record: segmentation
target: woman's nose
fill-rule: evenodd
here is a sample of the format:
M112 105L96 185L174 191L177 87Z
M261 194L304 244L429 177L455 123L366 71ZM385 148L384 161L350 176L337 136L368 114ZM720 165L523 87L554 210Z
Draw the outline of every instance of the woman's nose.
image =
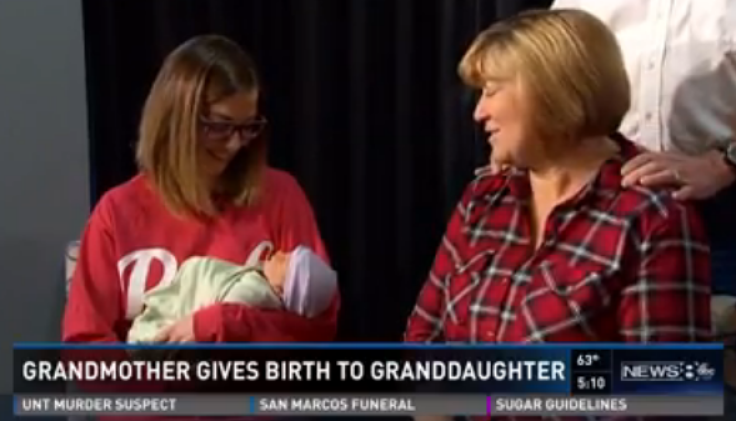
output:
M248 139L243 137L239 132L235 131L235 132L231 134L227 141L225 145L226 149L231 152L235 152L242 147L247 145Z
M482 97L480 98L477 103L474 110L473 117L475 121L480 123L488 119L489 114L487 110L486 104Z

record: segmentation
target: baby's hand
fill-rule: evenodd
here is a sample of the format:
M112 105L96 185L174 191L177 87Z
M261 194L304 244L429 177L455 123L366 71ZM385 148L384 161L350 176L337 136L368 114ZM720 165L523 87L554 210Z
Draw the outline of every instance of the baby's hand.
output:
M157 336L154 340L154 342L165 343L172 343L195 342L193 316L190 315L183 318L170 327L166 328L160 333Z
M286 275L289 265L291 254L279 251L273 254L263 265L264 274L274 289L281 292L286 279Z

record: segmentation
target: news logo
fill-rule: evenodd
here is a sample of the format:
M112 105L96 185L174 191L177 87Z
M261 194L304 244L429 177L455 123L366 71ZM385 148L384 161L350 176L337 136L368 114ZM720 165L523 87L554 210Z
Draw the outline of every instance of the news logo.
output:
M706 362L664 361L647 361L631 362L627 361L621 363L620 381L636 381L640 382L645 381L668 382L697 381L707 381L712 379L715 375L715 368Z

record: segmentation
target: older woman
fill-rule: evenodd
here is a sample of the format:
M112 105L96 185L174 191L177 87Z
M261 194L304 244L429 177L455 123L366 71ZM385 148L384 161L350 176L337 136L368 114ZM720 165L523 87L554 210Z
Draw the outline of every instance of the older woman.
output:
M506 171L481 174L467 187L448 225L428 280L422 289L406 331L406 341L491 342L576 342L580 341L681 342L705 340L710 336L710 278L709 255L701 223L690 205L673 200L669 191L657 191L641 186L622 187L621 164L638 152L631 142L614 134L630 104L627 76L615 37L597 18L578 9L526 13L494 25L477 37L458 67L465 82L483 91L473 116L486 131L496 164Z
M141 313L144 293L158 284L171 282L181 263L191 256L209 256L236 263L244 263L254 247L264 241L272 242L277 250L289 251L299 245L307 246L326 259L326 253L307 198L295 180L286 173L266 166L264 129L267 121L258 111L259 82L253 60L231 40L217 36L201 36L186 42L168 56L153 85L142 113L137 154L141 174L108 192L97 205L86 227L63 321L63 340L69 342L124 342L133 319ZM334 297L332 306L319 317L308 319L289 312L259 309L233 303L214 304L178 321L160 333L158 341L174 342L330 341L335 334L338 297Z

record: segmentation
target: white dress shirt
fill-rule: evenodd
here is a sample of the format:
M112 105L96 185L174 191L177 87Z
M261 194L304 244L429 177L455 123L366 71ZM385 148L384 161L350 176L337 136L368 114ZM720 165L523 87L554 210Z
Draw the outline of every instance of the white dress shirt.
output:
M621 127L622 133L647 149L654 151L675 150L695 155L735 139L736 117L736 0L555 0L553 8L578 8L592 13L609 26L616 35L622 50L632 89L632 106Z

